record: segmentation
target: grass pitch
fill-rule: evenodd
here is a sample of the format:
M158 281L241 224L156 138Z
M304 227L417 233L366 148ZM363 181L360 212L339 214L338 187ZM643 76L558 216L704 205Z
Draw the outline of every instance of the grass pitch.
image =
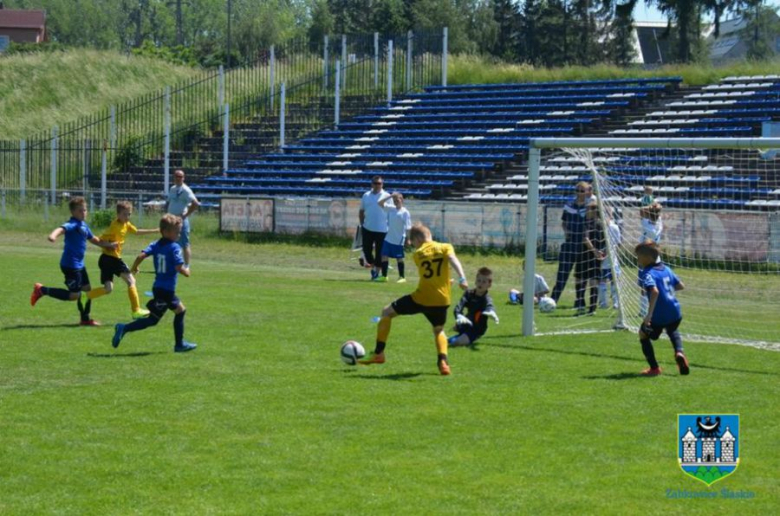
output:
M507 289L519 285L519 258L461 255L471 281L477 266L488 265L495 269L494 293L501 319L474 349L451 349L452 377L438 376L430 327L422 316L395 319L384 365L357 368L341 365L338 354L340 343L353 338L373 348L375 326L370 320L388 302L412 290L417 280L413 269L407 285L372 284L343 249L282 244L246 244L194 231L193 277L179 279L179 295L187 307L186 338L199 344L197 352L174 355L171 314L155 328L128 335L116 352L110 345L113 323L130 321L126 287L119 283L111 296L94 301L93 315L105 324L99 328L78 328L75 305L44 298L31 310L28 297L34 281L60 287L59 257L62 245L45 242L48 226L34 232L0 222L0 489L0 514L230 513L329 513L428 514L439 513L562 514L715 513L728 510L751 514L775 512L780 504L776 474L780 470L778 398L780 354L741 346L687 343L692 372L688 377L677 376L669 341L656 342L656 352L667 374L652 380L635 375L646 366L636 337L624 332L528 339L521 337L519 307L504 305ZM676 456L677 413L740 413L742 463L734 475L708 488L680 472ZM671 499L668 490L719 492L716 499ZM87 263L94 285L99 279L96 248L89 249ZM151 290L151 262L139 276L139 292ZM753 492L751 499L721 498L721 489ZM132 236L125 249L140 249L150 238ZM734 321L734 325L749 327L754 321Z

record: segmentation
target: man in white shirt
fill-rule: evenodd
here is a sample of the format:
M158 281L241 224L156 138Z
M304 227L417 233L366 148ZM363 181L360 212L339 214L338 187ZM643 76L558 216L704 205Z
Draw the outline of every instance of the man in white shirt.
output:
M405 275L404 246L408 240L408 231L412 228L411 216L409 212L403 205L403 195L397 191L391 195L386 193L378 199L378 205L385 211L388 221L388 231L383 242L381 252L381 275L374 281L383 282L389 281L387 277L390 257L396 259L400 278L397 283L406 283ZM386 204L387 200L392 197L393 202Z
M383 242L388 229L387 215L382 207L378 203L379 199L387 193L383 190L383 179L379 176L373 176L372 181L372 188L363 195L361 201L361 207L359 211L359 219L361 226L362 240L364 257L367 265L372 267L371 274L371 280L378 278L380 273L380 259Z
M183 222L180 237L178 243L182 247L185 266L189 267L191 256L191 248L189 239L190 229L189 217L198 209L200 205L197 198L192 191L184 182L185 175L183 170L179 169L174 172L174 184L169 191L167 201L167 213L181 217Z

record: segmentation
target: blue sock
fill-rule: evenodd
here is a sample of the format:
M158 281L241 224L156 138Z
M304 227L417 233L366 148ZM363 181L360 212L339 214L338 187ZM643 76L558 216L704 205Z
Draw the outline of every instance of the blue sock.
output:
M176 346L182 346L183 342L184 328L184 317L186 313L186 310L180 313L175 315L173 325L174 326L175 342Z
M66 301L70 301L70 292L64 289L45 287L41 287L41 293L46 296L52 297L59 300Z

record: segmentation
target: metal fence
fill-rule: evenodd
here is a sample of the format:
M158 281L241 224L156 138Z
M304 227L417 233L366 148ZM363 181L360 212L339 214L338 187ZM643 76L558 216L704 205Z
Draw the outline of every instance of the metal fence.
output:
M325 37L320 45L313 47L308 40L297 40L261 53L252 65L226 71L222 69L205 72L201 77L99 112L94 115L22 140L0 140L0 189L48 189L53 200L61 189L81 188L85 193L106 181L105 176L125 175L125 181L112 187L129 189L149 175L159 180L161 189L168 187L168 172L171 167L195 168L205 175L227 167L230 159L238 160L279 147L285 142L336 123L335 110L343 119L361 112L383 98L441 82L446 59L446 36L439 33L410 33L401 35L370 35ZM288 105L283 115L280 111L283 84ZM231 147L230 157L224 160L223 151ZM214 160L215 151L222 159ZM290 119L282 121L289 111Z

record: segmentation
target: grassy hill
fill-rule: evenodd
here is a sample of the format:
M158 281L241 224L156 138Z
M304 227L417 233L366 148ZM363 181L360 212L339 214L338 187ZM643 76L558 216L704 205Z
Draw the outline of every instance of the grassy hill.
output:
M201 70L171 64L160 60L125 55L117 52L78 49L62 52L14 55L0 58L0 139L26 138L57 125L91 115L106 107L135 99L142 95L196 76ZM587 80L678 75L683 77L685 84L698 85L714 83L729 75L761 75L780 69L780 59L766 63L742 62L725 67L693 65L671 65L652 70L601 65L586 68L577 66L548 69L502 62L491 58L469 55L457 55L450 58L448 80L450 84Z
M727 76L760 75L775 73L780 69L780 58L765 62L755 62L745 61L719 67L698 64L676 65L666 65L649 71L638 67L621 67L605 64L587 67L573 66L554 68L537 68L531 65L507 63L495 59L468 55L452 56L449 62L448 77L449 84L471 84L562 81L593 80L604 80L643 77L681 76L685 85L698 86L716 83Z
M72 50L65 52L14 55L0 58L0 139L24 138L53 126L88 115L113 104L118 104L197 75L200 70L174 65L160 60L124 55L114 51Z

